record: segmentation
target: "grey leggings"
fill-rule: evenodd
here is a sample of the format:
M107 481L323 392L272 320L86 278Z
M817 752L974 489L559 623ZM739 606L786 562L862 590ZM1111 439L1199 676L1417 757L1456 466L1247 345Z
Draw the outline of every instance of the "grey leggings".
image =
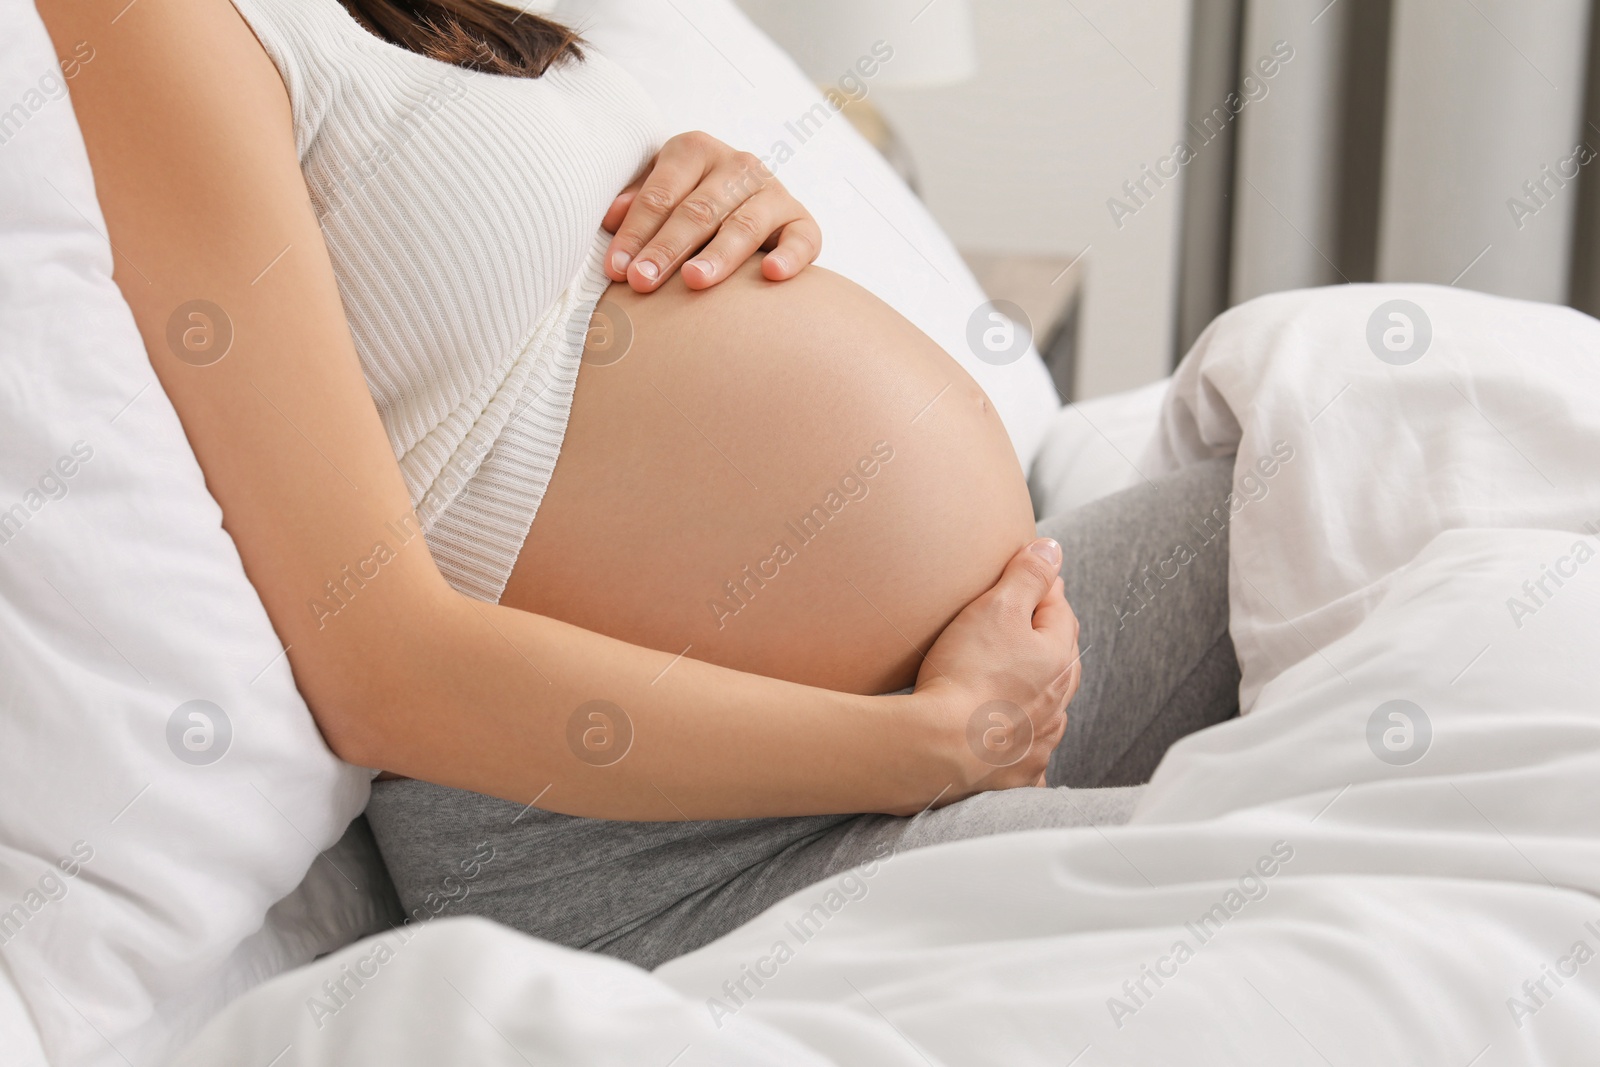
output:
M567 816L414 780L376 782L367 814L407 915L479 914L562 945L597 950L650 968L706 944L805 886L871 863L899 850L1015 830L1125 822L1166 748L1181 736L1236 715L1239 673L1228 629L1226 531L1232 460L1202 463L1038 524L1063 545L1065 592L1081 622L1082 684L1069 709L1069 727L1050 764L1050 788L992 792L910 818L871 814L638 824Z

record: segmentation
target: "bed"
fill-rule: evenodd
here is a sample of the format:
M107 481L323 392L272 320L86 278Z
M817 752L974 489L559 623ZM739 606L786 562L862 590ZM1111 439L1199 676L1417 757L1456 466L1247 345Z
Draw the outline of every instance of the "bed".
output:
M1427 286L1351 286L1264 296L1216 320L1168 383L1061 410L1037 356L993 368L961 351L964 319L983 298L933 222L841 120L781 174L837 239L824 262L876 291L973 368L1010 430L1044 514L1195 461L1236 452L1235 494L1218 516L1230 536L1232 628L1244 675L1241 718L1184 739L1167 754L1128 826L1008 835L907 853L799 893L720 940L651 973L468 918L403 925L361 820L367 777L323 748L110 278L111 256L65 96L41 79L53 60L30 6L0 14L0 94L26 113L0 152L0 333L16 346L1 372L0 524L0 1064L420 1065L425 1064L1171 1064L1302 1063L1579 1064L1600 1036L1600 714L1594 644L1600 576L1600 323L1570 310ZM644 80L674 124L756 143L817 99L795 69L724 2L585 0L555 7Z

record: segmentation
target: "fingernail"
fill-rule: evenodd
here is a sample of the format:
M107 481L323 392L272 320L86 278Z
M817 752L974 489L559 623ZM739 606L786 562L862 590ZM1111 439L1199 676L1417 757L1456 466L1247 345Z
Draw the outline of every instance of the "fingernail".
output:
M1059 563L1061 558L1061 550L1059 545L1055 540L1048 538L1042 538L1035 541L1029 546L1029 550L1047 561L1053 566Z
M613 254L611 261L612 268L617 274L625 273L631 261L631 256L624 251L619 250Z
M650 282L655 281L659 275L659 271L656 265L646 260L638 261L635 268L641 277Z
M764 258L775 266L779 271L787 271L789 267L787 259L782 255L775 253L770 253Z
M713 277L715 273L715 266L710 260L697 258L689 262L686 266L694 268L706 279Z

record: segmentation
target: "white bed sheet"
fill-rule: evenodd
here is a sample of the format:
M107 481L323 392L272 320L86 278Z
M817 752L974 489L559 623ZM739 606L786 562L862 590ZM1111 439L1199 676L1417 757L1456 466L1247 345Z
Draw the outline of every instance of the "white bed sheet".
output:
M1600 1031L1600 706L1600 657L1594 656L1600 589L1600 335L1600 324L1574 312L1431 287L1357 286L1264 297L1219 319L1176 375L1147 471L1237 450L1244 465L1274 454L1273 472L1244 485L1232 523L1232 606L1248 715L1182 740L1165 758L1129 826L1016 834L909 852L855 881L816 885L655 975L566 953L475 921L434 926L407 977L373 979L359 993L360 1010L313 1027L305 1003L340 957L282 977L227 1009L183 1061L402 1067L431 1062L442 1040L471 1062L631 1063L1042 1064L1576 1064L1588 1061ZM1382 362L1366 342L1369 318L1396 298L1426 310L1432 346L1408 367ZM1411 748L1382 741L1391 700L1412 701ZM1550 566L1565 576L1524 613L1510 606Z
M1171 379L1164 379L1135 389L1068 405L1055 414L1045 433L1042 445L1030 469L1028 483L1037 518L1057 515L1139 483L1144 475L1139 464L1153 438Z
M49 1067L39 1040L36 1025L7 967L0 961L0 1036L0 1067Z

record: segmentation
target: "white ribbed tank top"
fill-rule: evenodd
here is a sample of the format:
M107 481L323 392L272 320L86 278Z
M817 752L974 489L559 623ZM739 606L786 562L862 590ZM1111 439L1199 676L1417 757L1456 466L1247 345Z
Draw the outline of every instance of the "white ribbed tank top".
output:
M563 439L590 315L607 284L601 260L610 237L599 226L608 205L662 144L662 120L641 86L589 45L583 63L564 62L536 80L474 72L410 52L372 35L335 0L233 0L279 70L288 90L299 161L328 248L360 362L434 558L451 586L482 601L498 601L550 480Z

